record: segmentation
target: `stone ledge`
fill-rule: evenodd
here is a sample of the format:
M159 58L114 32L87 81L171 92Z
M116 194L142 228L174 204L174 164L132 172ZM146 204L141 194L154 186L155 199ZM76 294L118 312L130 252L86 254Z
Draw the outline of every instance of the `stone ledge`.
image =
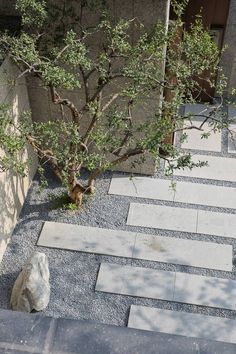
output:
M220 354L224 353L231 354L235 354L236 350L236 345L225 343L196 339L173 335L164 334L126 328L117 326L107 325L85 320L55 319L36 314L29 315L24 313L5 310L0 310L0 353L10 353L14 354L23 353L35 353L68 354L72 353L83 354L166 354L172 353L193 354Z

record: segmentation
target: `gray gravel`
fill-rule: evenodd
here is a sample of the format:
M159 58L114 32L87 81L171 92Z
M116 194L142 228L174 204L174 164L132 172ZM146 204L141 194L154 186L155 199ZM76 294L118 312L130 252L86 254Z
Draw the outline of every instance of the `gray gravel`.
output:
M17 225L3 259L0 270L0 308L8 308L12 286L21 268L28 257L35 249L44 252L48 255L50 265L52 293L50 303L44 314L56 317L67 317L83 319L89 319L105 323L123 326L127 324L128 315L131 304L146 305L161 308L200 313L232 318L236 318L236 311L183 304L173 302L153 300L105 293L95 292L95 285L100 263L105 262L124 264L131 264L131 260L125 258L105 256L37 247L36 243L44 221L53 221L133 231L155 234L161 233L167 237L194 239L219 243L233 244L235 256L236 240L218 237L169 231L157 230L139 227L125 226L130 202L189 207L185 204L159 201L147 199L108 195L108 191L112 173L107 171L98 181L96 195L87 201L80 212L73 212L56 209L52 209L53 203L49 198L50 192L60 196L63 190L55 179L49 173L49 187L39 194L39 183L37 175L33 183L27 197ZM175 270L197 274L236 279L236 267L232 273L163 263L136 260L132 261L132 265L167 270ZM206 183L236 187L236 183L222 182L195 179L195 182ZM215 211L236 213L236 210L207 207L191 205L192 208L198 208ZM224 144L228 142L224 135L222 142L222 155L227 156ZM188 178L177 177L178 180L188 180Z

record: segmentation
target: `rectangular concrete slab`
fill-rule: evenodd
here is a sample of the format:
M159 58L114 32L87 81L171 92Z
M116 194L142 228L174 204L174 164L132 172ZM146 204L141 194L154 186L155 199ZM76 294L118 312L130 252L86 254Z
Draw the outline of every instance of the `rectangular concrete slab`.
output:
M205 242L179 239L160 236L149 235L127 231L112 230L74 225L49 222L45 222L38 243L39 246L67 249L78 251L139 259L187 265L228 271L232 271L232 246Z
M210 277L185 273L176 272L176 276L174 297L174 301L185 303L207 306L235 310L236 308L236 282L235 280Z
M232 271L232 246L213 243L181 239L142 234L137 234L133 255L133 258L145 260L155 261L199 267L228 271Z
M171 187L171 181L167 180L153 178L147 177L126 177L114 176L111 181L109 190L109 194L114 194L119 195L136 197L152 199L163 200L169 200L174 201L174 191Z
M220 152L221 150L221 132L217 131L218 132L213 132L211 127L206 123L202 128L202 130L195 129L191 129L184 131L187 135L187 139L181 144L181 147L185 149L190 149L208 151ZM200 126L202 122L201 120L192 120L192 125L197 127L201 127ZM203 133L211 134L206 138L202 138ZM187 123L186 122L186 126L189 126L191 124Z
M197 228L197 216L198 210L195 209L179 208L148 204L131 203L127 220L127 225L138 226L153 228L173 230L179 231L192 232L196 232Z
M230 105L228 107L228 118L231 120L235 120L236 122L236 108L234 106Z
M195 275L186 273L164 271L147 268L127 266L123 266L115 264L102 263L97 279L96 290L106 292L146 298L159 299L212 307L223 308L232 310L236 310L236 281L234 280Z
M70 224L50 222L45 222L40 236L37 245L40 246L58 248L92 253L103 254L107 254L113 256L128 257L132 258L136 234L119 230L112 230L100 228L96 228Z
M167 310L160 309L142 306L131 305L128 324L128 327L133 328L151 331L155 331L165 333L190 337L207 339L232 343L236 343L236 320L211 316Z
M203 184L187 182L182 182L178 181L176 184L176 190L174 200L175 202L188 203L200 205L205 205L219 207L236 209L236 188L212 185L208 184Z
M228 138L228 152L231 153L236 153L236 124L230 124L229 127L230 133L229 131Z
M236 214L221 213L202 210L182 208L170 207L157 205L147 204L131 203L127 220L128 225L162 229L206 234L224 237L236 238Z
M191 170L187 169L183 170L175 170L174 175L178 176L191 177L207 179L220 180L230 181L235 182L236 180L236 159L232 158L214 156L195 154L192 159L195 162L204 161L208 161L208 166L194 168Z
M175 272L157 271L152 269L127 266L122 266L115 264L102 263L100 267L95 290L111 293L142 297L167 300L173 300Z
M203 210L199 210L198 217L197 229L197 233L200 233L226 237L236 238L236 214L220 213L216 212L212 212Z
M175 189L172 188L170 180L159 179L147 177L133 177L132 179L128 177L121 177L116 175L112 178L109 190L109 194L113 194L143 198L158 200L163 200L194 204L230 208L236 208L236 188L217 186L213 185L188 182L175 181Z

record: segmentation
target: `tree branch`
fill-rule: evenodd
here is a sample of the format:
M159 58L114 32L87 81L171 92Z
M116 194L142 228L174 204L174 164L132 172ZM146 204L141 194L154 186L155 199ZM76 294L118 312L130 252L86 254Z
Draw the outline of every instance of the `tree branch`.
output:
M113 167L119 164L120 163L125 161L131 157L134 156L142 154L146 151L145 150L141 148L136 148L129 150L123 154L123 155L116 159L112 161L111 160L110 166ZM92 191L93 193L95 181L98 176L103 172L103 168L96 168L91 174L88 181L88 190L90 189L91 193Z
M81 117L81 115L80 113L73 103L68 99L62 99L56 91L54 87L51 85L49 86L52 100L53 103L61 105L66 106L70 109L73 121L75 123L78 125L79 125Z

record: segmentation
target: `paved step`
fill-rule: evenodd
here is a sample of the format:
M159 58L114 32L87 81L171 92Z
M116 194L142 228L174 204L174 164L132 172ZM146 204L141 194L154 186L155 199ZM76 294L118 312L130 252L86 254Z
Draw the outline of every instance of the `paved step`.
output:
M232 271L232 246L198 241L187 240L125 231L88 227L78 225L50 222L45 222L38 241L38 246L66 249L78 251L138 259L187 265L206 268L228 271Z
M231 153L236 153L236 124L231 124L230 123L229 128L231 132L230 134L229 132L228 139L228 152Z
M111 181L109 190L109 194L114 194L128 196L151 199L163 200L186 203L189 203L201 205L206 205L218 207L232 208L236 208L236 188L225 187L206 184L200 184L196 183L175 181L176 184L175 191L171 188L171 180L158 179L146 177L135 177L131 178L127 177L114 176Z
M187 138L180 146L184 149L189 149L205 151L221 152L221 132L217 131L218 132L212 132L212 128L208 125L206 124L203 128L202 132L196 129L186 130ZM192 125L198 127L200 126L202 122L198 120L192 120ZM210 133L210 135L206 138L202 138L202 133ZM187 127L190 124L186 124Z
M187 140L182 143L181 147L185 149L190 149L207 151L211 151L220 152L221 150L221 132L212 132L212 129L207 123L203 125L202 132L196 129L186 130L185 132L188 136ZM201 104L187 104L185 107L185 115L199 115L203 114L208 116L211 111L211 107ZM205 118L200 116L198 117L193 117L191 125L186 119L185 125L188 126L193 125L199 127ZM206 139L202 139L201 137L203 133L209 133L210 131L210 136ZM220 115L220 112L217 114Z
M148 204L131 203L127 220L127 225L138 226L178 231L196 233L206 234L224 237L236 238L236 214L231 214L214 212L202 210L184 208L180 208L156 205Z
M235 122L236 118L236 108L234 106L230 105L228 107L228 117L230 120L234 120Z
M220 157L205 155L195 154L192 159L194 162L203 161L208 161L208 166L201 167L197 168L193 168L192 170L187 169L181 170L175 170L174 173L175 176L179 176L199 178L207 179L220 180L235 182L236 180L236 159L224 157Z
M163 200L174 201L174 197L175 193L171 186L171 180L158 179L146 177L120 177L116 175L112 177L108 193L112 194L144 198L151 199Z
M101 254L115 256L132 258L136 234L119 230L110 230L108 229L88 227L79 225L70 224L53 222L45 222L38 240L37 245L40 246L65 249L84 252Z
M166 229L179 231L192 232L197 232L197 218L198 210L194 209L180 208L164 206L150 204L130 203L130 206L127 221L127 225L138 226L153 228Z
M212 129L208 124L204 124L202 132L196 129L185 131L189 138L183 143L182 143L181 147L187 149L193 149L206 151L221 152L221 132L212 132L211 129ZM198 114L209 115L211 108L201 104L197 104L191 105L190 104L185 106L185 115L189 115L193 114L194 115ZM202 123L205 118L201 117L192 118L192 125L198 126ZM212 134L206 139L202 139L201 137L203 133L208 133ZM191 124L186 120L186 126L189 126Z
M170 334L185 336L199 338L214 340L232 343L236 343L236 320L211 316L166 310L141 306L131 305L130 314L129 316L128 327L133 328L167 333Z
M215 307L236 310L236 281L234 280L210 277L185 273L165 271L139 267L116 265L118 264L101 263L96 286L96 290L111 293L148 298L179 302L205 306Z

